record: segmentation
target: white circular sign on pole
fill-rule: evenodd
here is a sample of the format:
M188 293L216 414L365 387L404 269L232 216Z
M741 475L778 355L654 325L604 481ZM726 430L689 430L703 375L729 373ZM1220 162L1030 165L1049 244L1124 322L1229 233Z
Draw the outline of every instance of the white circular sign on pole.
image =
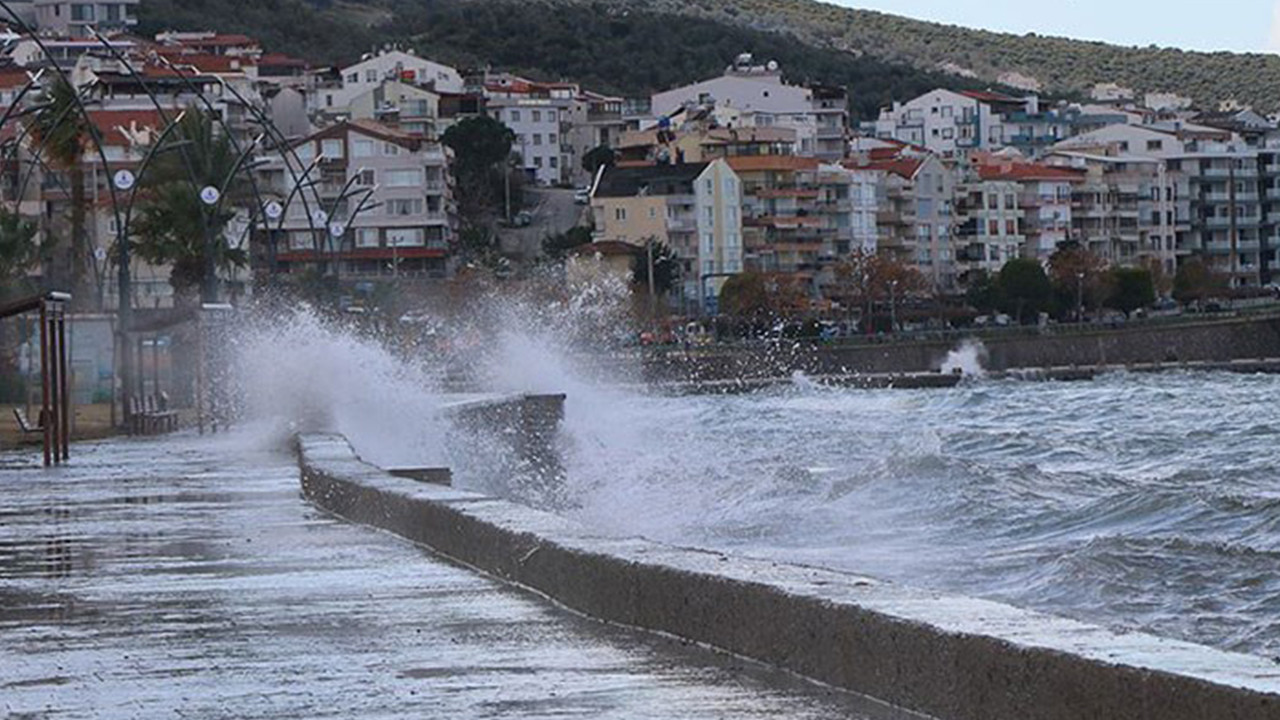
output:
M341 238L345 233L345 224L339 221L336 221L329 224L329 231L330 235L335 238Z
M94 251L94 256L96 260L101 261L105 260L107 257L107 252L105 248L97 247Z
M266 204L264 211L267 217L272 220L277 220L283 216L284 210L283 206L279 202L271 201Z
M315 225L323 226L328 223L328 215L323 209L318 209L312 212L312 220Z
M130 170L123 169L116 172L113 177L113 182L116 188L123 191L128 191L134 187L136 180L135 176Z
M200 192L200 198L203 203L211 206L217 203L220 198L220 192L216 187L210 186L205 186Z

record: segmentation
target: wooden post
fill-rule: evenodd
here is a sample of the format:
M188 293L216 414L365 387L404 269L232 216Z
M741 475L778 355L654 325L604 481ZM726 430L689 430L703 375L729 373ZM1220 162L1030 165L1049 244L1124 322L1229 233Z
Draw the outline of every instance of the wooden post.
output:
M50 403L49 346L47 312L46 305L42 302L39 309L40 320L41 365L42 387L42 403L40 417L40 423L43 435L43 458L45 467L52 465L52 444Z

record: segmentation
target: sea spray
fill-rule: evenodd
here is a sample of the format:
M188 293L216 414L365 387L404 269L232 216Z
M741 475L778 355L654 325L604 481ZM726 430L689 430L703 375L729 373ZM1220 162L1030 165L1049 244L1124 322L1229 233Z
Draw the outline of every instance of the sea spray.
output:
M959 373L967 377L981 377L985 375L984 363L988 356L987 350L984 344L978 339L965 339L957 348L949 351L941 366L941 372L947 374Z

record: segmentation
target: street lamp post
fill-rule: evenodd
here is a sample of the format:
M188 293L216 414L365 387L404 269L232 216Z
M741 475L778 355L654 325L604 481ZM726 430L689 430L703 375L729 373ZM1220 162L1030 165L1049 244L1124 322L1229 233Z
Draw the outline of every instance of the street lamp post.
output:
M890 332L895 334L897 331L896 312L896 289L898 285L898 280L894 280L889 283L891 297L890 298L891 323Z
M1077 323L1083 323L1083 286L1084 272L1077 272L1076 276L1077 280Z

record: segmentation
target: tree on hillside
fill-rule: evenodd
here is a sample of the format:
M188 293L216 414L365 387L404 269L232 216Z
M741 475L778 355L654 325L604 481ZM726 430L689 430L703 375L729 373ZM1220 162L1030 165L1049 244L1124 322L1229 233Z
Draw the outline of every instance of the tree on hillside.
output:
M995 277L984 270L978 270L969 274L965 296L967 304L979 313L987 314L995 312L1003 304L999 285Z
M655 242L653 247L652 256L654 275L654 289L658 296L665 295L675 285L679 272L679 262L677 256L665 243ZM640 247L632 261L632 275L634 283L639 287L644 288L646 292L649 285L649 254L646 248Z
M1173 289L1173 297L1180 303L1200 302L1226 290L1228 286L1226 277L1213 271L1201 258L1192 257L1185 260L1178 268L1174 278Z
M1025 324L1029 318L1034 320L1042 312L1049 310L1052 304L1053 287L1040 262L1025 258L1017 258L1007 262L998 273L997 280L1002 298L1002 309L1016 318L1019 323Z
M1116 267L1109 272L1107 306L1120 311L1128 315L1137 309L1149 306L1155 301L1155 290L1152 276L1149 270L1138 268L1124 268Z
M442 137L442 142L454 152L454 172L457 179L457 195L459 214L463 225L470 228L489 227L496 210L504 203L508 185L513 179L510 161L516 134L504 124L486 115L464 118L449 128Z
M610 167L614 164L616 157L614 150L605 144L594 148L583 155L582 162L582 167L594 177L600 167Z
M879 253L859 248L849 253L835 268L836 292L847 307L860 309L863 318L868 321L876 314L877 304L884 310L885 303L897 303L907 298L920 295L928 291L929 284L926 278L916 269L890 253Z
M1075 317L1078 311L1088 307L1099 307L1105 298L1107 262L1077 242L1072 241L1061 244L1049 259L1049 275L1058 304L1065 316Z
M553 261L565 260L570 250L591 243L593 239L591 229L587 227L579 226L570 229L566 232L544 238L542 242L542 251L547 258Z
M61 74L57 74L43 93L44 101L28 121L28 130L33 141L38 145L45 160L55 168L66 173L70 187L70 246L65 253L52 243L55 236L51 236L44 252L50 263L46 269L46 280L51 285L70 290L78 296L82 290L83 278L88 265L86 226L86 195L83 157L93 134L85 114L81 111L79 93Z
M761 273L750 271L729 277L721 287L719 297L719 310L722 315L745 319L762 318L766 316L769 310L768 293L764 277Z

